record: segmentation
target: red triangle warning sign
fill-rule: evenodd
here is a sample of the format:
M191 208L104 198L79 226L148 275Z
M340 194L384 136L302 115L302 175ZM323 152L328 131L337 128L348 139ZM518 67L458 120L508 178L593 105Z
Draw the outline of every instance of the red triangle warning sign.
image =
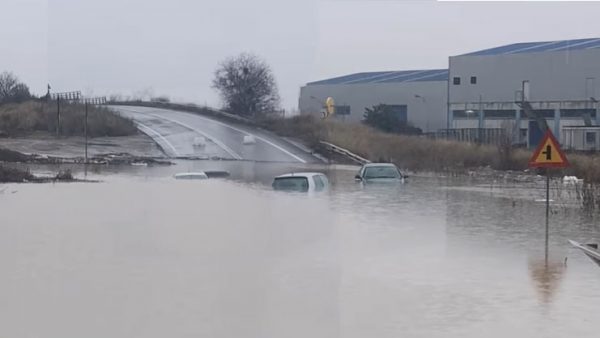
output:
M548 129L545 134L534 153L529 162L529 167L540 168L564 168L570 165L565 155L560 148L559 144L550 130Z

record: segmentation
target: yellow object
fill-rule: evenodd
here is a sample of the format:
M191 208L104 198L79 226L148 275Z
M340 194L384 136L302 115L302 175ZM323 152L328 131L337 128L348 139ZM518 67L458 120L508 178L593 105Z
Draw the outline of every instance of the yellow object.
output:
M566 157L560 148L558 141L554 137L552 133L548 130L530 160L529 165L530 167L563 168L569 166L569 162L567 161Z
M326 118L335 113L335 103L333 98L332 97L328 97L325 102L325 109L326 113L325 118Z

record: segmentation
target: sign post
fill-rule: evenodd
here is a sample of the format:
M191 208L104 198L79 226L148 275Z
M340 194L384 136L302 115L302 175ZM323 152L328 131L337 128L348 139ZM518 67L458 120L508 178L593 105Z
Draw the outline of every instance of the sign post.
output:
M545 259L547 264L548 258L549 224L549 219L550 197L549 191L550 187L550 174L549 170L552 168L564 168L569 166L569 163L565 155L562 151L558 142L548 127L543 138L534 152L529 162L529 168L541 168L545 169L546 179L546 224L545 233Z
M89 164L88 163L88 102L85 102L85 114L84 121L85 119L84 126L85 148L85 165Z
M60 98L58 95L56 99L57 101L57 114L56 135L58 138L60 135Z

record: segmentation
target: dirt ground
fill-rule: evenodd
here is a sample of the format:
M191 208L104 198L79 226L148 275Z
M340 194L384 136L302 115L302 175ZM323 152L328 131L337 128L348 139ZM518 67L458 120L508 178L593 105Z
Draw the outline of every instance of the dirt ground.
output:
M47 156L68 158L73 157L83 157L85 152L85 139L82 137L67 137L57 138L50 133L36 132L26 136L11 138L0 138L0 148L4 148L28 154L48 155ZM88 140L88 156L90 157L102 154L113 153L128 153L134 156L147 157L164 157L164 154L151 138L143 134L132 135L134 136L112 137L103 137L93 138Z

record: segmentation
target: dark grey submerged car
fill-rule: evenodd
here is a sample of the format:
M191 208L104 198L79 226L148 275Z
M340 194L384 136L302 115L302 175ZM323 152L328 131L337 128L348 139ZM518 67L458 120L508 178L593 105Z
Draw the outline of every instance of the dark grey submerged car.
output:
M390 183L403 182L407 176L402 174L400 170L392 163L370 163L363 166L355 177L357 181L358 180L367 183Z

